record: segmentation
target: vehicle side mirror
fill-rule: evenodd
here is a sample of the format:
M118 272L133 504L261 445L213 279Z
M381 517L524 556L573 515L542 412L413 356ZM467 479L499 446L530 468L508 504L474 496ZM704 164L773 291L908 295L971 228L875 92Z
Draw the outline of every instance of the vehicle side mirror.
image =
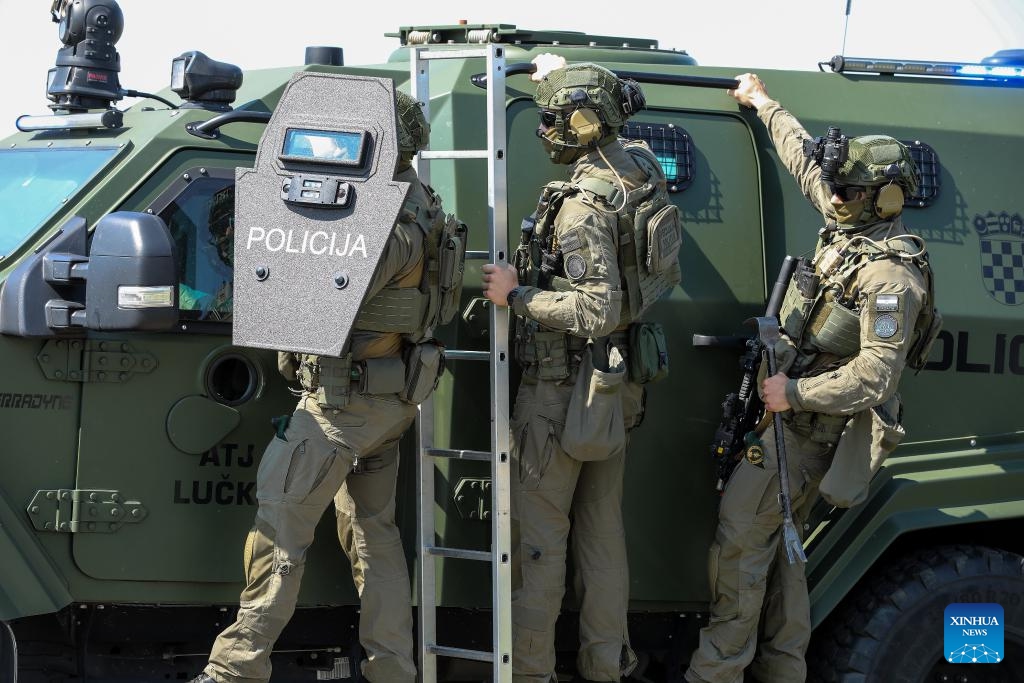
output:
M97 330L164 330L174 326L178 319L177 271L173 240L162 218L151 214L130 212L114 212L97 221L90 250L86 220L76 216L69 220L54 237L13 271L0 291L0 332L21 337L49 337L75 335L82 328Z

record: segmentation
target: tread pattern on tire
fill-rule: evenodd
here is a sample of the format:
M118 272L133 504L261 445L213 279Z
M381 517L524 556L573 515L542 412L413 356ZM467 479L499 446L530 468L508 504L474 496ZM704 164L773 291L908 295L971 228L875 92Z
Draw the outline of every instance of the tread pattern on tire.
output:
M868 574L815 632L808 655L809 681L817 683L866 683L887 635L893 630L899 619L933 593L959 579L988 575L1024 579L1024 557L1002 550L982 546L953 545L922 549L906 555Z

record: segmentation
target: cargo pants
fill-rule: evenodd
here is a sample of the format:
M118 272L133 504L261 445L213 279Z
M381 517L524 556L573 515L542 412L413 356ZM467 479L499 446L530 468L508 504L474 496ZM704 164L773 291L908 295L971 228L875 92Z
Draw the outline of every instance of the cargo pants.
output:
M750 671L760 683L798 683L806 679L805 654L811 633L809 604L804 563L789 564L782 542L782 514L779 499L778 462L773 429L770 425L761 438L765 457L763 469L742 459L728 482L720 504L719 521L708 559L709 579L712 597L710 623L700 631L700 645L693 654L685 678L691 683L743 683L745 668L753 662ZM818 485L831 464L835 446L810 440L787 425L784 429L787 464L794 519L799 534L803 535L802 521L817 496Z
M635 668L636 658L629 644L627 625L629 581L622 508L625 443L618 455L606 460L582 462L569 457L559 444L573 382L559 383L524 377L518 393L512 421L512 502L513 554L512 605L513 635L513 681L517 683L555 681L555 626L565 591L567 546L571 526L575 594L580 604L580 647L576 666L581 676L596 681L617 681ZM642 417L642 387L626 382L622 389L626 427L633 427Z
M275 642L295 610L307 552L313 540L315 528L330 502L335 501L339 540L349 559L361 602L359 637L369 659L363 662L363 675L373 683L411 682L415 680L410 585L405 557L394 518L399 439L413 421L416 408L392 395L363 395L353 392L349 404L342 410L324 409L306 393L299 402L282 440L275 436L263 454L257 477L258 509L255 524L246 539L243 560L246 582L236 620L217 637L205 673L219 683L266 683L271 677L270 656Z

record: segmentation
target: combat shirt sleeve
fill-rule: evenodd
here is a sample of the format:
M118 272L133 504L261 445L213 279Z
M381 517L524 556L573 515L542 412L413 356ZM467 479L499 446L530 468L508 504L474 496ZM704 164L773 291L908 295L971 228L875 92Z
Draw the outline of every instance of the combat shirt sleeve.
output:
M613 209L594 205L602 201L585 199L578 195L565 200L554 224L555 236L562 251L569 288L564 291L547 291L532 287L523 287L513 306L515 313L532 319L549 328L566 332L574 336L594 338L609 335L618 326L622 301L617 256L617 220Z
M387 240L364 299L368 301L388 285L410 286L419 284L420 268L424 260L423 233L416 221L416 215L406 208L410 202L405 203ZM428 206L430 201L422 185L414 174L411 178L400 176L398 179L410 182L409 197L415 206Z
M834 220L835 217L831 202L831 193L822 182L820 168L814 161L803 154L803 140L811 137L797 119L776 101L771 101L758 108L758 116L767 128L771 139L784 165L797 181L805 197L829 220Z
M896 392L910 346L913 341L914 326L927 295L923 278L915 266L886 259L866 266L861 272L861 286L858 299L860 310L860 350L849 362L838 368L816 376L789 380L786 389L787 400L795 410L850 415L886 402Z

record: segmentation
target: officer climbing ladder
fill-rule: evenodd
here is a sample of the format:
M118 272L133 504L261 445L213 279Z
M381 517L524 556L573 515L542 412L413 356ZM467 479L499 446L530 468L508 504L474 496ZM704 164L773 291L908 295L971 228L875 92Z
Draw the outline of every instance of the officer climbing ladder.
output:
M494 683L510 683L512 674L510 497L509 440L509 391L508 310L489 305L490 351L446 351L447 360L490 361L491 451L476 451L434 448L433 439L432 399L421 404L418 425L419 476L418 483L419 519L418 550L419 562L419 665L422 682L433 683L437 680L437 656L491 662ZM467 258L507 261L505 59L504 46L492 43L480 48L452 50L409 49L411 96L423 103L425 116L429 122L429 61L437 59L486 58L487 83L487 150L422 151L416 159L416 170L423 183L430 184L429 161L436 159L487 159L489 251L466 252ZM451 458L491 462L491 547L489 552L436 546L434 488L435 458ZM451 647L440 644L437 632L436 558L491 562L492 572L492 647L490 652Z

